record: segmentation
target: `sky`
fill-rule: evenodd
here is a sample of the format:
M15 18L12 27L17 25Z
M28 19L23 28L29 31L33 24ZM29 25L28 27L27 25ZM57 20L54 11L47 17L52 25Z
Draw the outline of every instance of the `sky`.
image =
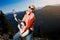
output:
M14 9L17 11L23 11L28 9L28 6L32 4L35 5L36 9L38 7L43 7L47 5L51 5L60 4L60 0L0 0L0 10L1 10L5 13L13 12L11 11Z

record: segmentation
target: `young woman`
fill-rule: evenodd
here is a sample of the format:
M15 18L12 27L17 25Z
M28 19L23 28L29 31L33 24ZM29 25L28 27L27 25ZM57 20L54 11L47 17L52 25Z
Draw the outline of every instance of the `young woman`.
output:
M34 28L33 25L35 19L34 14L35 6L34 5L30 5L27 11L26 12L26 13L23 18L22 21L23 21L27 24L26 25L22 30L22 34L23 33L27 30L29 29L30 32L29 33L25 38L27 39L25 40L32 40L32 36ZM19 31L13 36L13 40L18 40L20 36L20 31ZM14 14L15 19L17 22L16 15L16 14ZM17 28L20 30L20 27ZM15 10L14 13L16 13Z

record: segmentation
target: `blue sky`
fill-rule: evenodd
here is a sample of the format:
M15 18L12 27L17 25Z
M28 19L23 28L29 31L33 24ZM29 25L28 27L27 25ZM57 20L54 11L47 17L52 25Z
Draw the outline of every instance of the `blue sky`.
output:
M33 4L37 7L35 8L40 7L42 7L48 5L60 4L60 0L0 0L0 10L1 10L5 13L12 12L13 8L14 9L17 11L22 11L27 10L29 5Z
M35 1L36 2L37 1L32 0L34 1L30 0L0 0L0 9L5 13L12 12L13 8L14 9L17 11L22 11L27 10L29 5L33 4L36 5Z
M4 6L15 3L24 1L22 0L0 0L0 6Z

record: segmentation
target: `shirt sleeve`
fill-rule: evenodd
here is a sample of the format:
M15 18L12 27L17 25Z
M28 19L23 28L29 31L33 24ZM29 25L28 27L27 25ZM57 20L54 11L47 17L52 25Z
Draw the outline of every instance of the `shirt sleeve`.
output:
M24 29L23 30L24 32L32 26L34 22L34 15L31 15L31 16L28 21Z

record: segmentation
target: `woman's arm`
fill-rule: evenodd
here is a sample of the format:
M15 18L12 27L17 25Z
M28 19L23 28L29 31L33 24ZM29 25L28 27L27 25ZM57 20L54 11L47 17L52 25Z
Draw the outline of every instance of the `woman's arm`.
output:
M32 14L28 20L27 19L26 25L23 30L23 32L24 32L32 26L35 20L34 14Z

